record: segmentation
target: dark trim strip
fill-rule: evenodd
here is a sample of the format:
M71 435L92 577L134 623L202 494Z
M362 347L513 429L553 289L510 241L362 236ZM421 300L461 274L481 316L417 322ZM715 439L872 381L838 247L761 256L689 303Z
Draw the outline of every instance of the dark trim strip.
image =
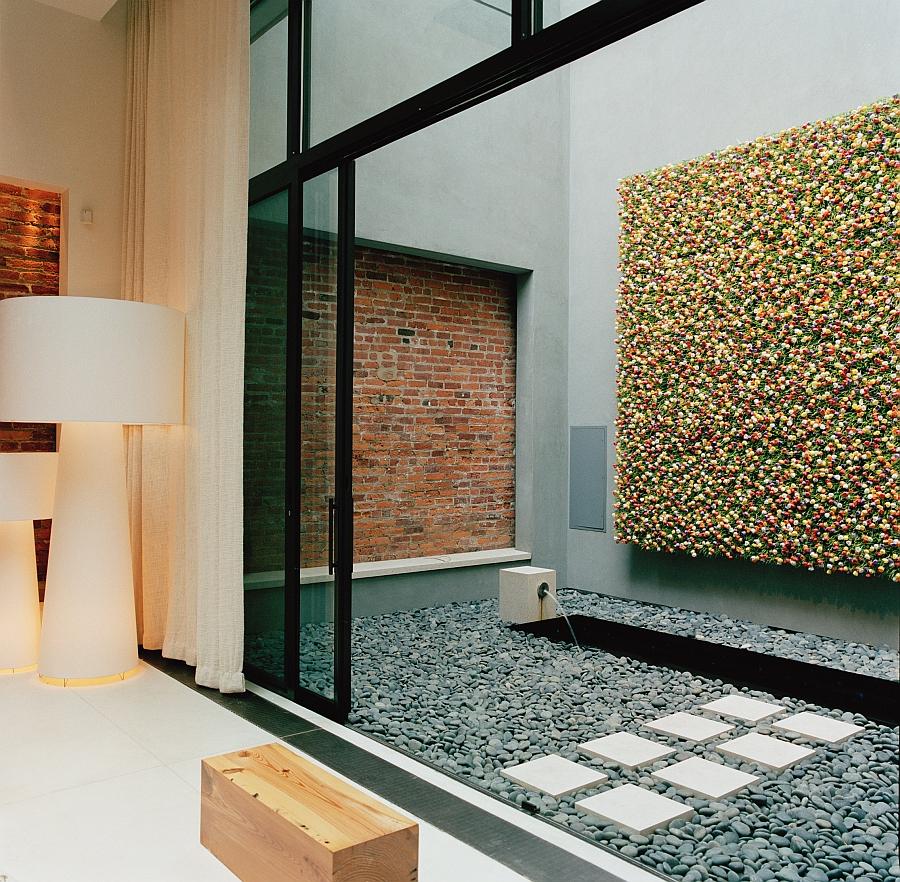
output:
M900 725L900 683L820 665L770 655L577 614L568 617L579 643L652 664L689 672L776 695L788 696L824 706L862 714L870 720L894 726ZM545 621L511 626L515 629L559 642L570 642L570 633L563 617Z

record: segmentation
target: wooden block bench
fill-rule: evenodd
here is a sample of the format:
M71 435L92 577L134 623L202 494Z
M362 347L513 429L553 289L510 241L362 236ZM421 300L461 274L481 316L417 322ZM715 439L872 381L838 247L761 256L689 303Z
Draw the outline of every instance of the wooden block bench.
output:
M296 882L303 879L327 882L414 882L418 878L418 825L331 774L280 745L275 743L202 760L201 817L201 843L244 882Z

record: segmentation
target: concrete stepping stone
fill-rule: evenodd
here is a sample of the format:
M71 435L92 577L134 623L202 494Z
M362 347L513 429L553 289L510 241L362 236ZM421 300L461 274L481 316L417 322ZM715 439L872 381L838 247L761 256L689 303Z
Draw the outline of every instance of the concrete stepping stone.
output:
M839 744L864 731L864 728L828 717L810 712L803 712L772 723L773 727L788 732L796 733L811 739L823 741L834 744Z
M674 754L675 750L650 739L645 739L627 732L619 732L598 738L578 746L578 750L587 755L615 763L627 769L634 769Z
M787 710L782 706L737 695L728 695L721 698L700 706L700 709L716 713L720 715L739 719L751 722L757 722Z
M815 750L802 747L789 742L756 733L749 733L716 746L717 750L731 757L765 766L779 772L815 754Z
M679 712L642 725L652 730L695 742L703 742L719 736L733 729L734 726L692 714Z
M500 774L528 790L539 791L558 799L584 789L588 789L609 779L606 774L556 755L548 755L501 770Z
M664 769L651 773L652 777L672 784L677 788L688 790L700 796L714 800L718 800L735 794L747 787L758 782L759 777L698 757L694 757L668 766Z
M632 784L627 784L599 794L575 802L578 809L609 821L622 829L638 835L645 835L661 827L665 828L670 822L678 818L689 820L694 814L694 808Z

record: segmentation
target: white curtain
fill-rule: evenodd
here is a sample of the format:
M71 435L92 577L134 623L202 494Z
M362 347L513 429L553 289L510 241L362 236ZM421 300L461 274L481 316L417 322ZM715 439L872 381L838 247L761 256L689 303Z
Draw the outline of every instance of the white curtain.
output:
M249 114L249 3L245 0L128 0L128 131L126 167L123 297L175 307L187 313L184 426L128 429L128 468L138 625L142 644L196 666L196 682L226 692L243 691L242 421Z

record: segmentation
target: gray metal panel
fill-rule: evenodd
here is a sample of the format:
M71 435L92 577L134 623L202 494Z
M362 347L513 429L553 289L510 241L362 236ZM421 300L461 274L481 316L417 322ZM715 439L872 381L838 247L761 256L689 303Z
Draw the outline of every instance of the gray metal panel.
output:
M580 426L570 428L570 529L606 531L607 457L607 430L605 426Z

